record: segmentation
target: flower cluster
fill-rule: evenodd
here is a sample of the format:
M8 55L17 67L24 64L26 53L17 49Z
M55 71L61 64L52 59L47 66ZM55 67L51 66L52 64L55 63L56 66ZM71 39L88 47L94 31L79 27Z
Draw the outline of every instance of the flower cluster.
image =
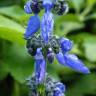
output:
M46 71L46 67L47 63L52 63L54 62L54 58L56 58L60 64L71 68L75 70L83 73L86 74L90 73L89 69L85 66L81 60L79 60L77 56L73 54L70 54L69 52L72 48L73 47L73 43L72 41L68 39L63 37L59 37L53 34L54 28L54 17L53 13L58 15L62 15L66 13L68 11L68 7L67 3L63 0L31 0L27 2L24 7L26 13L29 14L33 13L34 15L35 16L31 16L28 22L28 27L27 25L26 31L24 35L24 37L27 41L27 45L26 46L30 55L34 57L35 61L35 75L32 80L30 79L32 82L36 84L36 86L40 84L46 83L45 86L49 84L48 82L44 82L47 80ZM53 89L54 91L48 93L52 94L51 93L54 95L45 95L48 96L63 96L65 91L64 92L65 88L62 88L61 84L60 82L61 85L57 85L60 83L56 83L52 84L55 86L59 86L61 88L55 87ZM41 21L38 15L39 13L43 8L45 11ZM36 34L39 30L41 31L40 34ZM47 89L50 87L45 87L45 90ZM33 91L32 90L33 93L30 94L36 94ZM30 95L33 96L39 96L37 95ZM33 88L32 86L31 90ZM32 83L31 85L33 86ZM47 92L48 90L46 91Z
M64 96L65 89L65 85L64 85L58 81L57 81L53 79L52 80L52 76L51 78L47 73L46 75L46 79L45 77L44 85L40 84L42 85L38 85L36 82L36 79L34 75L27 79L27 84L30 89L30 91L29 96L43 96L40 91L41 91L41 89L45 90L44 96ZM39 91L38 89L39 86Z

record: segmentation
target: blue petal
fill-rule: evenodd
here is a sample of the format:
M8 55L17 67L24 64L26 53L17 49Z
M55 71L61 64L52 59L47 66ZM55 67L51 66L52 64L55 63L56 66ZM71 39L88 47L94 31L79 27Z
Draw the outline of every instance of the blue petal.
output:
M60 41L61 48L63 53L67 53L66 52L71 50L73 45L73 42L66 38L61 38Z
M37 53L35 57L35 71L36 79L37 83L39 83L43 82L45 77L46 71L46 64L45 60L43 56L40 48L38 48L37 51Z
M31 14L32 13L31 4L32 2L29 1L25 4L24 9L27 14Z
M58 52L60 53L56 54L56 58L60 64L65 65L66 66L63 54L62 52Z
M72 54L65 54L64 57L65 61L67 66L70 67L75 70L83 73L86 74L90 73L89 69L85 66L81 60L79 60L77 56Z
M24 35L25 39L27 39L34 35L39 29L40 27L40 20L38 16L36 14L35 16L31 16L28 22L28 25L26 31Z
M41 36L45 42L48 42L50 36L52 35L54 24L53 14L49 12L45 13L42 19L41 27L42 33L41 31Z

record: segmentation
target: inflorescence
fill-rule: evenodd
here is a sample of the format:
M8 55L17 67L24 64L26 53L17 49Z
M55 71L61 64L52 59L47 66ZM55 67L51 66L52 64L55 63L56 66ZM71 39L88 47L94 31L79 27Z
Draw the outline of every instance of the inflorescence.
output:
M30 0L29 2L28 0L24 7L26 13L29 14L33 13L34 15L35 16L31 16L28 22L28 25L25 32L24 37L25 38L27 42L26 46L30 55L34 57L35 61L35 71L33 76L28 80L28 84L31 90L30 96L43 96L42 93L42 91L40 89L38 92L38 89L43 88L44 94L45 94L44 96L64 96L65 88L65 87L62 83L54 81L52 78L47 75L46 68L47 63L51 63L50 64L54 62L54 58L56 58L60 64L71 68L75 70L83 73L86 74L90 73L89 69L85 66L81 60L79 60L77 56L73 54L71 54L68 52L72 49L73 45L73 42L70 40L64 37L59 37L53 34L54 30L54 15L52 14L62 15L67 13L69 8L68 9L68 4L63 0ZM44 14L41 21L38 15L39 14L41 10L45 10ZM41 31L39 35L39 32L38 34L36 33L40 30Z

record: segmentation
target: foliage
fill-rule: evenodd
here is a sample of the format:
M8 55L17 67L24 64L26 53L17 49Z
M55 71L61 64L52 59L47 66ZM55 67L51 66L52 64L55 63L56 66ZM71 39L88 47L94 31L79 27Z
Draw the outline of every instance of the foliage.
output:
M73 40L75 45L72 51L72 53L74 53L78 55L85 63L90 69L91 70L91 74L86 76L78 73L78 74L72 70L67 68L65 68L57 64L56 60L53 65L49 65L48 68L49 73L59 79L68 86L66 94L66 96L96 96L96 56L95 52L96 48L96 0L70 0L69 2L70 10L68 14L61 17L57 16L55 16L56 21L55 24L55 31L54 33L60 36L64 35ZM27 22L30 16L25 14L23 10L24 0L18 0L14 1L10 0L1 0L0 3L0 54L0 96L26 96L28 94L26 86L24 86L25 80L28 77L32 74L33 67L34 61L32 57L28 55L27 51L25 47L25 39L24 41L23 36L26 26ZM41 11L40 16L42 16L43 12L42 13Z

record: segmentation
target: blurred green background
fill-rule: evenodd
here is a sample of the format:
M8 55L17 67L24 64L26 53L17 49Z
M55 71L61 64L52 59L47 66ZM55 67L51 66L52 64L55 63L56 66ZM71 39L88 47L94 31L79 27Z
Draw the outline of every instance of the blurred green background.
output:
M57 63L56 59L53 65L48 65L48 71L50 75L54 76L54 78L59 78L65 85L66 83L66 96L96 96L96 0L69 0L68 4L69 2L70 9L67 15L61 16L55 16L55 31L54 33L60 36L64 35L74 41L74 46L71 52L79 56L79 57L85 64L85 65L89 67L92 73L88 75L84 75L80 73L76 72L69 68L63 67ZM28 89L25 85L25 79L29 77L32 74L33 70L34 62L32 57L28 54L26 49L25 46L25 40L23 39L23 35L25 31L26 25L30 15L25 14L24 10L23 9L24 3L27 1L23 0L0 0L0 96L28 96ZM38 15L42 16L44 12L42 12Z

